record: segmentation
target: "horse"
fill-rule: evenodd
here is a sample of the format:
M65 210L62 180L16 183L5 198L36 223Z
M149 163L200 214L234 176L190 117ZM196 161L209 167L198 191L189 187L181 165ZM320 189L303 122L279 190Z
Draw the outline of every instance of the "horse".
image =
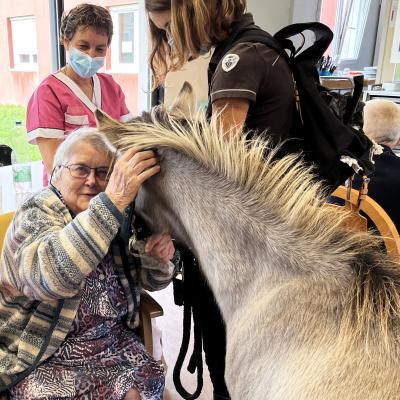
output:
M232 400L392 400L400 398L400 262L383 252L381 238L371 232L353 232L342 225L349 215L343 210L325 206L326 188L316 180L311 168L296 153L276 158L277 148L266 142L226 134L216 119L209 121L200 113L193 113L193 95L186 84L171 110L158 105L149 113L127 124L116 122L97 111L99 129L122 151L133 146L157 150L162 171L146 182L141 189L136 200L136 210L155 231L167 231L192 250L197 258L219 305L226 325L227 342L225 378Z

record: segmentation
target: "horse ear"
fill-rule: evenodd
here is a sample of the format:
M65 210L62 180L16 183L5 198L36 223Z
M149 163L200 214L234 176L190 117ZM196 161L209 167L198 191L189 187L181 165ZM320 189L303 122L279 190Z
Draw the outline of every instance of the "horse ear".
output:
M195 112L196 108L196 97L194 93L193 88L189 82L185 81L179 93L172 104L168 109L168 114L173 116L179 118L191 119Z
M95 116L97 124L97 127L100 129L105 127L109 127L114 125L116 126L120 126L120 123L109 116L103 111L99 109L95 109Z
M102 111L103 110L96 109L94 114L96 119L97 124L97 128L104 134L111 143L115 145L120 137L119 136L119 131L123 125L119 122L115 120Z

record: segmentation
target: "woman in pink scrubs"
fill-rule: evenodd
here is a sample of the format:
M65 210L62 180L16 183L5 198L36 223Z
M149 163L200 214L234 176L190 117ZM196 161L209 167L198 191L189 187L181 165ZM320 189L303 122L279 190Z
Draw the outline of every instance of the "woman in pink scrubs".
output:
M72 9L62 18L60 32L60 39L64 45L68 56L68 64L57 72L44 79L32 95L27 108L27 129L29 142L38 145L42 156L45 168L45 173L51 173L55 151L59 145L69 133L83 126L96 127L94 112L97 108L101 109L113 118L122 122L128 121L132 116L125 103L125 97L120 87L110 75L96 72L104 65L106 52L110 44L113 32L113 26L111 16L107 9L99 6L88 4L81 4ZM44 179L45 186L47 183L47 175Z

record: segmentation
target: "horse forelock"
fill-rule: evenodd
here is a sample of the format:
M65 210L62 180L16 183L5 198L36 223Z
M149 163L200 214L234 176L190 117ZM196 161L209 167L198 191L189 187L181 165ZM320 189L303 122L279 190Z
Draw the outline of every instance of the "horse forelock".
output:
M290 229L298 231L305 240L316 243L321 250L321 257L327 256L348 264L353 271L354 293L349 295L349 311L344 321L344 325L358 332L359 336L366 336L365 326L380 327L380 334L387 336L394 322L397 326L400 315L400 298L399 294L400 274L400 264L378 250L381 244L380 239L370 233L352 232L343 228L342 224L349 213L336 208L324 206L327 194L320 183L316 182L310 167L304 164L299 155L288 155L280 159L274 158L280 148L262 140L249 141L244 138L224 133L215 116L209 123L201 111L191 120L177 119L167 115L162 107L158 107L145 117L123 125L117 124L104 125L101 130L119 137L117 145L123 150L135 146L142 148L172 149L192 159L232 185L232 191L243 190L247 196L251 196L254 207L271 211L280 216Z

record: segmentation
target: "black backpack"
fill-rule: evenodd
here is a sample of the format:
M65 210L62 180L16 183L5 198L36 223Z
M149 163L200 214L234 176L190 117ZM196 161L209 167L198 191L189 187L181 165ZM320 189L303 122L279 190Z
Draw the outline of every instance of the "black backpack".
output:
M355 78L355 90L346 110L341 117L329 107L338 104L319 83L319 75L316 65L328 47L333 38L333 33L327 26L318 22L290 24L272 36L255 25L240 31L228 39L231 44L230 48L239 43L249 42L262 43L278 52L288 63L293 75L298 95L296 101L300 107L295 111L294 124L289 140L284 143L284 152L295 152L302 151L305 160L313 164L318 177L322 179L333 189L344 183L346 179L354 174L354 170L346 164L340 161L342 156L348 156L357 160L362 169L362 174L369 175L373 170L373 165L365 155L369 152L372 144L362 130L358 130L349 125L352 113L356 107L362 92L363 78ZM311 31L315 37L314 42L304 50L306 31ZM295 40L296 36L304 39L302 43L296 47Z

